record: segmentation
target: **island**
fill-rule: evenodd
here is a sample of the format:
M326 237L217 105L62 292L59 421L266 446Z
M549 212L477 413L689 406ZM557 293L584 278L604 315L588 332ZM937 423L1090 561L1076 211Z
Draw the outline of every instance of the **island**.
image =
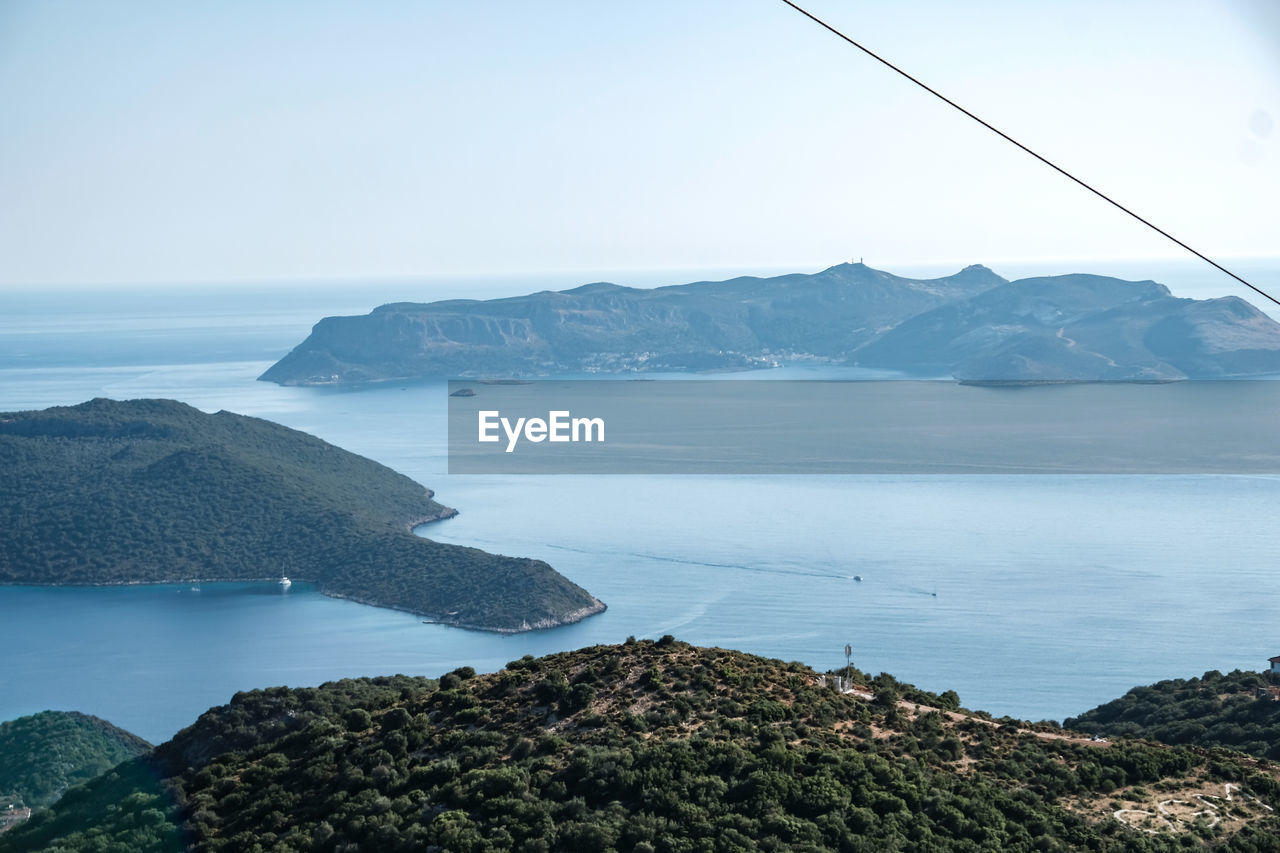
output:
M356 384L434 377L500 377L758 369L805 361L893 370L916 376L951 376L971 384L1026 384L1085 381L1159 381L1256 376L1280 372L1280 324L1237 296L1203 300L1177 298L1162 284L1085 274L1006 280L980 264L939 279L907 279L860 263L844 263L813 274L737 278L646 289L600 283L503 299L387 304L361 316L322 318L308 337L259 377L283 385Z
M938 694L845 665L828 672L721 648L699 648L666 636L515 660L491 675L464 666L434 679L401 675L336 681L313 688L273 688L240 693L146 755L121 764L0 838L0 852L118 850L140 851L483 850L662 851L685 850L1038 850L1165 851L1192 849L1274 850L1279 827L1280 785L1275 768L1239 753L1125 740L1095 740L1087 734L964 710L953 690Z
M433 500L433 492L395 471L307 434L268 421L227 412L209 414L174 400L94 400L74 406L0 414L0 579L0 584L87 585L265 580L310 581L328 595L415 613L444 624L508 633L564 625L605 610L605 605L541 560L496 555L476 549L435 542L414 534L412 528L456 513Z

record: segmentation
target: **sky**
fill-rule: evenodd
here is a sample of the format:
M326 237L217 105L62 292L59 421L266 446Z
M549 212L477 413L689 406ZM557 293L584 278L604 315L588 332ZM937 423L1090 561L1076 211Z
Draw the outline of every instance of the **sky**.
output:
M778 0L472 2L173 2L137 0L6 0L0 4L0 286L378 278L563 270L820 268L860 256L872 265L1180 256L1181 251L821 29ZM1270 0L862 1L808 0L813 13L1212 257L1280 255L1280 5Z

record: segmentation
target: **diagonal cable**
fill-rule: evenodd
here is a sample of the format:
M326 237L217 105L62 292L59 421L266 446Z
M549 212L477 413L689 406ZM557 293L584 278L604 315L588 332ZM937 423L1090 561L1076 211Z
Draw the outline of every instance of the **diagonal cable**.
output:
M1020 149L1171 241L1280 307L1280 300L1271 295L1141 216L992 125L897 66L877 54L790 0L781 1L851 45L936 97Z

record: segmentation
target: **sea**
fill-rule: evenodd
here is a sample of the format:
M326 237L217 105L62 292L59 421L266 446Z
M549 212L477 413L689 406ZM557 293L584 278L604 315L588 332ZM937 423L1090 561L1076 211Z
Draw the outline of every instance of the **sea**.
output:
M783 270L656 270L523 276L442 276L394 280L23 288L0 289L0 411L37 409L93 399L175 398L212 413L223 409L278 421L388 465L433 489L459 516L419 528L419 535L511 555L541 558L608 604L607 612L569 626L508 636L431 624L410 614L328 598L306 582L99 587L0 586L0 721L52 708L98 715L153 742L163 741L239 691L278 685L307 686L341 678L402 673L435 677L462 665L493 672L512 659L665 634L699 645L727 647L826 669L844 666L847 643L856 666L939 691L956 689L964 706L1023 719L1064 719L1154 680L1262 667L1280 648L1280 538L1274 520L1280 505L1280 476L1085 475L449 475L446 438L447 386L443 380L354 387L285 388L255 380L326 315L364 313L383 302L505 296L602 280L645 286ZM1181 297L1246 296L1247 291L1198 261L1132 260L987 264L1005 277L1086 272L1162 281ZM866 378L854 369L810 364L751 372L750 378ZM1236 260L1236 270L1262 286L1280 287L1280 258ZM948 274L961 266L897 265L890 272L920 276Z

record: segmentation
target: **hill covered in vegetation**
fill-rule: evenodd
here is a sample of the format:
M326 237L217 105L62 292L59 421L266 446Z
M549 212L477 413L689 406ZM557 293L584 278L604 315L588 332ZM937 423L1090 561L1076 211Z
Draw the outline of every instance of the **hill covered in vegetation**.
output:
M70 787L92 779L120 763L149 751L152 744L99 718L77 712L46 711L0 724L0 795L15 797L32 807L51 805Z
M1150 738L1166 743L1229 748L1272 760L1280 760L1280 689L1262 673L1237 670L1227 674L1211 671L1198 678L1169 680L1134 688L1123 696L1065 722L1076 728L1110 735Z
M955 694L930 695L883 675L854 674L857 692L837 693L831 679L806 667L720 649L697 648L666 638L512 661L498 673L478 676L467 667L433 680L401 676L343 681L308 689L268 689L239 694L145 757L125 763L0 839L0 853L45 850L357 851L439 850L444 851L1060 850L1064 851L1280 850L1280 786L1274 770L1236 753L1138 743L1098 743L1062 730L960 712Z
M516 631L571 622L604 609L602 604L542 561L494 555L475 549L437 543L412 534L413 525L455 514L410 478L309 435L265 420L224 412L210 415L173 400L95 400L75 406L0 415L0 584L88 584L271 579L283 576L316 582L324 593L418 613L464 627Z

